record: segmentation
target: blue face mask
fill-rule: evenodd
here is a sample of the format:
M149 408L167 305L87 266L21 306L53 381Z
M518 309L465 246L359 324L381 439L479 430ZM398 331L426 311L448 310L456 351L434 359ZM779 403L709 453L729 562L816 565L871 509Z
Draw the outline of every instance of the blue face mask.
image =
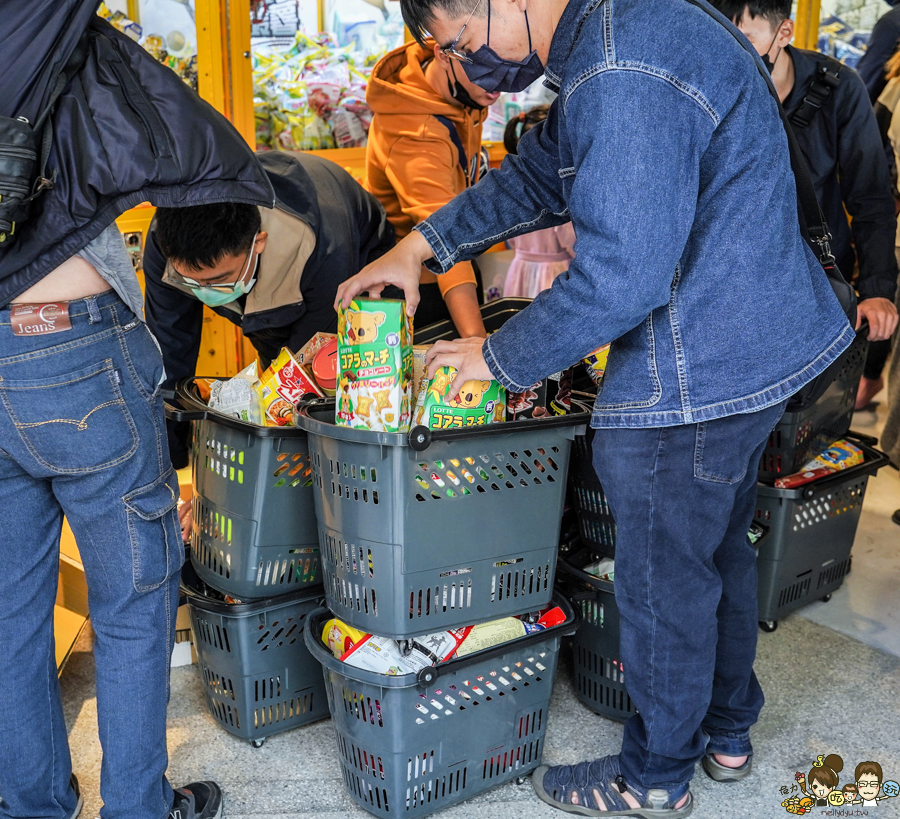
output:
M182 275L183 282L190 287L197 298L209 307L219 307L234 301L250 292L256 281L256 271L258 267L259 254L256 254L256 263L253 274L249 280L245 282L244 278L250 267L254 254L254 249L258 232L251 243L251 248L246 264L237 280L232 283L217 285L205 285Z
M488 92L518 92L523 90L541 77L544 72L544 68L536 52L532 47L527 12L524 12L530 53L524 60L516 61L502 58L489 46L490 38L491 13L490 0L488 0L487 29L487 43L483 45L474 53L462 55L454 49L463 31L446 51L461 58L465 72L472 82Z

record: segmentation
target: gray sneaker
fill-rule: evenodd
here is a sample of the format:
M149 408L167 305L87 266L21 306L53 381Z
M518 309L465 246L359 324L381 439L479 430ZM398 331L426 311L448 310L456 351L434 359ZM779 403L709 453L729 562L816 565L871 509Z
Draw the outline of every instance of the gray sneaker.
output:
M223 799L221 790L215 782L205 781L190 784L182 788L175 790L173 805L169 815L169 819L220 819L222 813Z

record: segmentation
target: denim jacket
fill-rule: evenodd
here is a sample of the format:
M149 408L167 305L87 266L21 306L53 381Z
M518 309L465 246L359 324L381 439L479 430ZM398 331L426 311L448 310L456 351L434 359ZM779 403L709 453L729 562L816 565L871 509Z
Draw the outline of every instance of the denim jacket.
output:
M426 265L439 273L507 238L572 220L576 233L575 260L547 291L485 342L483 350L490 369L506 388L520 392L549 374L564 369L603 344L612 342L607 373L591 419L594 427L657 427L699 422L762 409L782 401L822 371L851 343L854 333L831 290L827 277L799 232L795 184L785 135L775 102L752 57L733 36L731 23L680 0L570 0L554 35L546 71L547 84L559 93L546 122L531 129L519 143L518 153L417 227L436 254Z

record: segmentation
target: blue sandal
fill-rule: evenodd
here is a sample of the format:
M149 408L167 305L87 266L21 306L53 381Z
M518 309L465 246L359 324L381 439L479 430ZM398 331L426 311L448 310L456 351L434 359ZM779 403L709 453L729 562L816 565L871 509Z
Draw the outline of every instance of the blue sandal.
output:
M627 783L620 772L618 756L609 756L590 762L583 762L573 766L539 766L532 775L532 784L536 794L541 800L552 806L564 811L592 817L615 816L634 816L646 819L680 819L689 815L693 808L693 799L686 786L676 792L670 792L663 789L647 789ZM642 807L635 809L630 807L623 797L627 791ZM607 810L602 810L594 798L594 789L599 793ZM674 807L684 796L686 792L689 797L681 808ZM578 804L572 804L571 797L573 792L577 795Z

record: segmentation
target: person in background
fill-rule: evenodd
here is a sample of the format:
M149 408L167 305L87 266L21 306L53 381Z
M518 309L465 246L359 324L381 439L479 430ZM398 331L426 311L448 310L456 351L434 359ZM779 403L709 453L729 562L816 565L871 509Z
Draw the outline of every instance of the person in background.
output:
M882 434L882 446L894 464L900 464L900 344L895 336L892 356L889 369L887 407L888 411ZM886 71L887 83L878 100L878 104L892 115L887 120L886 137L895 155L897 162L900 162L900 117L892 116L900 103L900 48L888 62ZM895 251L900 264L900 225L898 227ZM900 526L900 508L893 513L892 520ZM896 302L900 308L900 288L897 289Z
M508 240L508 245L516 251L508 271L503 292L504 296L534 298L540 292L550 286L556 277L567 270L574 255L575 235L571 222L518 236ZM518 142L525 133L548 116L549 106L542 104L508 121L504 135L504 146L509 154L516 154Z
M798 49L790 45L794 30L789 0L713 0L712 4L737 25L760 54L766 64L808 166L818 198L833 237L831 247L842 274L849 280L858 262L859 272L855 285L859 295L858 323L868 319L870 347L857 395L856 408L863 409L883 387L882 371L890 350L890 338L899 321L894 299L899 272L894 250L897 223L887 161L871 104L859 76L832 58L817 52Z
M422 44L412 42L387 53L374 67L365 95L373 112L366 152L366 187L380 200L400 239L463 190L477 182L482 172L481 133L488 108L500 95L483 91L430 40ZM417 329L450 317L461 337L486 335L479 306L478 285L472 262L465 261L441 278L423 271L422 302L416 318Z
M867 89L871 102L874 104L881 94L887 82L885 75L886 64L900 43L900 7L897 7L900 0L886 0L887 4L894 7L881 17L874 26L864 53L857 66L857 70Z
M276 193L275 208L264 208L238 202L158 209L146 243L144 259L146 320L161 346L167 376L163 388L170 394L178 380L195 375L201 338L204 304L240 327L257 351L264 366L268 366L284 346L296 352L318 331L336 332L337 323L332 304L339 284L394 245L394 232L379 202L338 165L316 156L272 151L257 156ZM168 423L170 453L176 469L187 465L189 424Z

